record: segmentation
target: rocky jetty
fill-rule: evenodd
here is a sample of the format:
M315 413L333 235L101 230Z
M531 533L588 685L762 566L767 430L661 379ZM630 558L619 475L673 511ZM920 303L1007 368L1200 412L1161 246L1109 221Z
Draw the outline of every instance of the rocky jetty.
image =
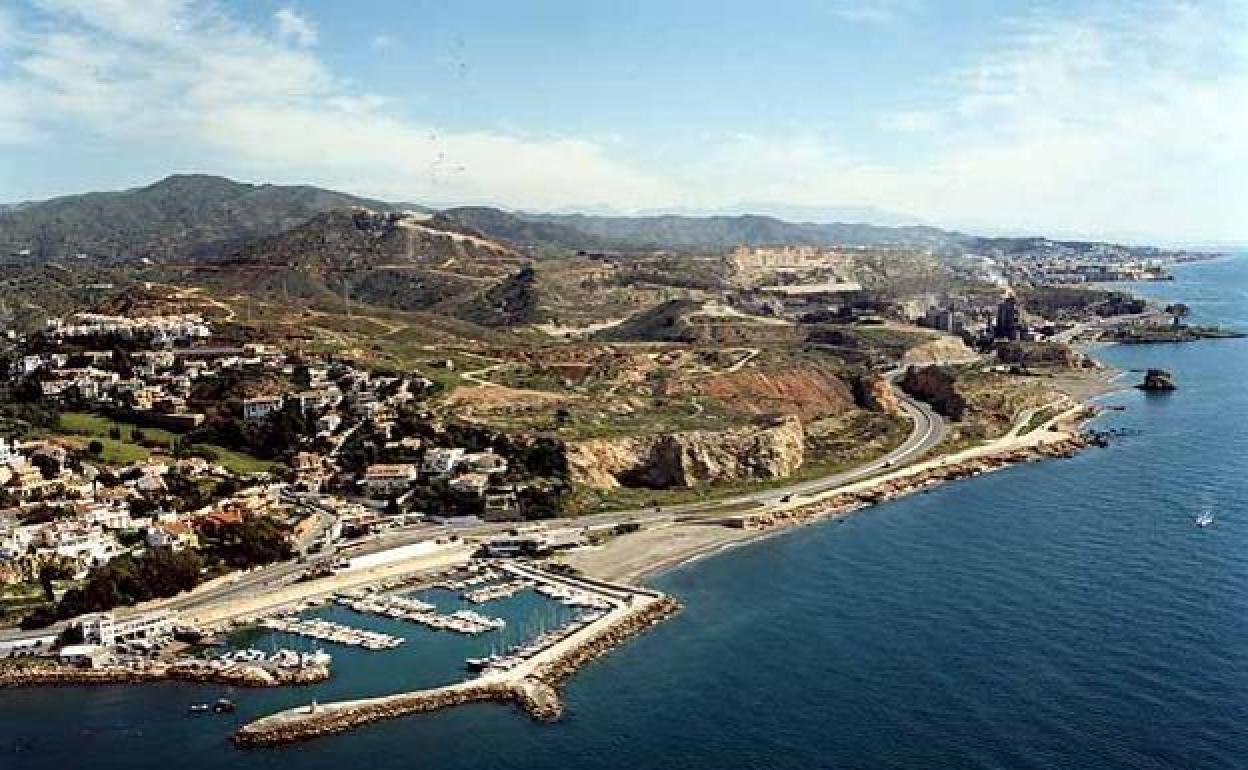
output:
M255 688L313 684L327 680L331 674L328 666L308 666L290 669L243 665L224 667L205 661L190 659L170 663L158 662L129 665L108 665L90 668L73 666L46 659L36 659L9 663L0 668L0 688L102 684L132 684L162 681L179 681L218 684Z
M1155 368L1151 368L1146 371L1144 381L1136 387L1141 390L1155 392L1167 392L1177 390L1177 385L1174 381L1171 373L1163 369Z
M661 489L740 480L768 480L786 478L798 470L804 461L804 429L798 417L761 418L755 425L724 431L696 431L615 439L594 439L568 444L567 459L571 481L597 488L631 486Z
M509 680L475 680L439 688L352 702L308 706L272 715L246 725L234 734L233 741L240 748L274 747L347 731L375 722L476 702L510 702L518 705L534 718L543 721L555 721L564 713L557 687L583 665L679 611L681 605L671 598L661 597L609 624L551 660L543 663L527 676Z

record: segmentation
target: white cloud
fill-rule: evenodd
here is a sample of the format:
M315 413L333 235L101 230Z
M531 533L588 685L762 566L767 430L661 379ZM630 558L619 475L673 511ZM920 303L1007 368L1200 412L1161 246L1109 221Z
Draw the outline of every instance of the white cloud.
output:
M838 151L836 142L812 135L756 137L721 142L706 175L715 182L702 190L763 191L774 199L805 203L854 201L909 212L934 222L971 227L993 226L1036 231L1179 239L1248 237L1248 133L1237 128L1248 124L1248 23L1243 8L1199 6L1164 1L1109 13L1075 16L1030 16L1014 21L1009 35L964 65L937 78L942 91L935 108L902 110L879 117L881 127L902 134L910 161L901 165L888 150L874 164ZM682 173L694 186L702 167L696 164Z
M912 11L918 6L918 0L830 0L826 8L832 16L847 22L870 24L887 24Z
M388 34L380 33L373 36L370 41L371 46L376 49L383 50L392 47L396 41L394 37Z
M14 77L0 80L0 142L28 139L42 132L68 131L135 147L173 146L183 155L199 158L201 166L242 177L269 181L310 182L378 196L445 201L498 201L541 207L561 205L585 190L637 204L677 197L672 188L613 159L595 142L559 136L520 136L481 131L447 131L398 116L385 96L365 92L332 74L308 47L315 30L302 28L288 8L276 14L278 28L271 36L228 18L213 5L166 2L147 16L148 2L112 0L85 10L66 0L43 0L45 11L60 23L35 31L17 56Z
M964 227L992 225L1049 232L1122 233L1189 239L1248 237L1248 131L1248 9L1155 0L1106 14L1023 16L994 44L933 79L939 93L930 103L901 105L876 121L885 131L874 154L849 153L842 138L826 132L694 136L639 146L620 140L478 130L451 131L403 115L400 104L344 80L288 29L261 30L232 19L214 5L190 0L100 0L91 4L59 0L36 0L49 19L26 28L9 24L8 69L0 72L0 143L54 144L84 137L129 152L169 147L207 168L249 179L320 184L378 196L412 200L497 202L527 208L561 208L592 200L624 209L725 206L744 199L812 206L852 203L908 212L929 221Z
M274 14L279 39L300 47L308 47L313 45L317 42L318 34L314 24L290 8L281 8Z

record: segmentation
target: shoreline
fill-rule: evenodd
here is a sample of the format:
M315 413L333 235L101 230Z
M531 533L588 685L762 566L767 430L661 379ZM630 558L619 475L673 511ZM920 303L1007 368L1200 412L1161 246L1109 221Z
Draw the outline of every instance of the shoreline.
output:
M213 684L250 688L268 688L316 684L328 680L330 676L330 667L318 665L294 669L272 669L255 666L237 666L223 669L201 660L187 660L169 664L155 663L138 666L111 665L98 668L87 668L42 661L38 663L9 664L0 669L0 690L41 687L123 684L147 684L159 682L175 682L199 684Z
M646 582L709 559L728 554L737 549L796 531L800 528L826 522L840 521L879 505L894 501L945 484L1012 467L1028 462L1066 458L1097 444L1079 440L1067 446L1059 445L1058 453L1048 453L1002 456L985 455L966 465L949 465L946 469L948 475L938 479L927 477L917 478L916 483L890 492L879 498L868 501L846 501L823 510L800 513L781 517L781 521L763 528L746 530L749 534L737 539L709 542L678 555L668 556L635 573L637 582Z
M1000 437L980 446L940 455L778 506L757 511L716 514L712 509L703 517L663 525L616 538L597 549L568 553L559 560L589 576L643 585L661 575L793 529L826 520L843 518L864 509L946 483L1028 462L1069 457L1089 447L1103 445L1101 438L1083 428L1086 423L1105 410L1095 402L1106 396L1130 388L1122 379L1127 372L1107 367L1094 383L1088 384L1067 409L1020 436L1021 424Z
M680 611L682 605L671 597L644 589L524 570L527 574L540 574L551 582L573 585L610 597L615 606L606 616L560 640L514 668L434 688L358 700L295 707L262 717L240 727L231 738L235 746L242 749L281 746L353 730L368 724L475 702L512 702L539 722L557 721L565 713L558 691L578 669Z

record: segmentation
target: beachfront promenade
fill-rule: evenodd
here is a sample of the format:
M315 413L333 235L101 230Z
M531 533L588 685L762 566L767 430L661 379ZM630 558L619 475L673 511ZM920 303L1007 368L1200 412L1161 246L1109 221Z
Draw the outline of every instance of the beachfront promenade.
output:
M557 575L528 565L508 564L503 568L517 577L598 597L610 604L610 609L589 623L560 638L506 670L490 670L476 679L436 688L366 699L321 704L315 703L282 711L249 723L235 733L233 742L240 747L278 746L350 730L371 723L472 702L490 701L515 703L535 718L551 722L563 713L556 687L584 664L675 613L680 607L676 601L655 591L582 578Z

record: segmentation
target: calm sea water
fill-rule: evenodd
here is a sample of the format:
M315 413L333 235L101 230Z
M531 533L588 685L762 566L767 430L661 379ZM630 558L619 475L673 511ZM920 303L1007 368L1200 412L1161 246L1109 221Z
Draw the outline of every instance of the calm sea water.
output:
M226 740L235 723L310 698L372 693L455 678L460 657L480 651L447 637L404 630L410 644L392 654L341 653L338 679L314 690L233 693L241 708L235 717L189 718L186 704L223 695L222 689L173 685L0 692L0 767L5 768L531 768L1101 768L1228 768L1248 766L1248 363L1248 340L1104 349L1101 357L1128 370L1158 365L1173 371L1182 389L1164 397L1129 391L1105 399L1127 409L1099 421L1123 434L1111 447L1067 460L1018 467L875 508L844 522L803 529L683 568L656 581L688 604L681 615L582 671L567 687L568 717L556 725L537 725L507 706L483 705L389 723L287 749L239 753ZM1188 302L1196 320L1248 326L1248 258L1180 268L1180 281L1139 290ZM545 610L535 597L521 597L496 609L517 624L540 622ZM1207 530L1194 527L1193 518L1208 509L1218 518Z

